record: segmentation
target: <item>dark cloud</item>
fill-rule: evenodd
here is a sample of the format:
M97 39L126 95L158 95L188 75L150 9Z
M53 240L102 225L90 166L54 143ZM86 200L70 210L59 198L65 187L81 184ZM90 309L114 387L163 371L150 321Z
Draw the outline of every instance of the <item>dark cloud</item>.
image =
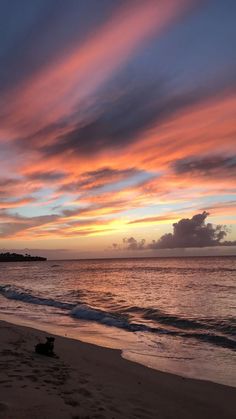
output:
M91 154L99 152L104 149L115 148L121 148L135 141L142 133L178 110L195 104L213 93L206 89L204 91L199 89L181 93L176 93L172 91L168 80L164 77L145 83L137 78L132 81L129 74L123 75L120 81L111 83L107 88L106 95L100 93L96 98L95 102L91 108L86 110L81 122L81 105L79 115L80 121L70 129L71 121L71 117L68 126L67 134L57 136L55 142L51 144L42 146L41 151L48 156L66 153L87 154Z
M114 3L110 0L100 0L99 5L99 10L96 10L97 2L96 0L87 0L83 2L72 0L69 5L63 0L20 0L1 0L0 27L3 35L0 40L0 57L1 61L0 74L0 88L2 92L20 83L49 64L68 52L68 48L73 49L76 45L77 47L90 35L94 28L101 25L110 15L114 9ZM92 14L91 10L95 10Z
M107 90L106 97L103 96L97 97L95 108L99 105L99 109L92 109L88 110L88 114L82 122L81 121L76 125L67 133L58 137L54 144L47 145L42 148L43 152L48 155L60 154L66 152L75 152L81 154L88 154L100 151L105 148L115 147L119 148L131 142L133 142L137 135L151 125L160 113L165 111L163 104L161 100L163 87L160 83L152 85L134 86L127 86L126 81L121 88L121 93L117 94L116 89Z
M89 171L81 174L77 181L64 184L58 188L58 192L75 192L80 190L84 190L97 189L105 185L125 179L143 173L139 169L133 168L123 169L119 170L117 169L113 169L109 167L104 167L94 171Z
M66 119L67 110L62 121L57 120L27 138L27 128L25 138L16 141L20 148L28 147L40 149L44 156L63 154L93 154L109 148L121 148L137 140L144 131L153 127L155 122L161 121L173 113L223 91L226 87L235 88L235 72L234 43L228 37L236 32L231 10L215 0L207 8L200 6L204 19L199 21L201 15L193 13L189 22L184 25L178 25L163 36L157 38L153 36L152 42L135 53L127 62L122 64L114 77L100 86L92 98L88 96L84 101L93 102L90 110L81 101ZM0 25L4 35L0 41L0 57L3 64L0 70L0 89L7 89L15 85L21 89L21 79L30 79L45 66L58 62L81 45L100 28L121 5L126 4L125 0L119 0L119 6L112 0L94 0L89 0L85 2L71 1L69 5L62 0L34 0L10 1L4 0L1 6ZM204 55L207 59L207 63L215 71L220 67L216 77L201 77L208 72L192 71L196 68L195 55L196 49L199 54L200 69L208 66L200 58ZM224 57L218 65L212 65L208 55L216 51ZM55 141L46 145L39 140L43 134L52 133ZM218 43L219 48L215 48L215 36L224 37L228 34L223 43ZM218 26L224 12L224 30L219 33ZM182 77L188 78L190 74L194 79L183 85ZM2 111L5 117L6 100L2 99ZM204 30L199 34L199 23ZM230 9L236 9L233 1ZM137 2L133 1L134 9Z
M139 170L133 167L126 169L119 170L117 169L113 169L109 167L103 167L103 168L93 171L89 171L84 173L82 176L90 178L103 179L109 178L115 176L119 176L125 177L133 175L139 173Z
M184 174L188 173L193 174L200 174L207 177L210 173L216 175L217 173L221 174L223 170L224 172L228 171L230 175L236 175L236 156L226 156L212 155L214 156L199 157L201 158L191 157L187 158L178 160L175 162L173 164L174 171L178 174Z
M50 182L60 180L64 178L66 176L65 173L56 171L52 171L48 172L36 172L28 174L27 177L28 180L35 181Z
M13 178L6 178L2 179L4 178L0 179L0 188L3 187L9 187L14 186L18 183L20 182L17 179Z
M101 93L96 97L93 106L89 109L85 107L85 111L83 114L81 104L78 113L77 123L72 124L72 120L76 120L76 116L70 117L68 123L65 134L57 135L53 143L40 146L40 150L46 157L63 154L68 154L87 155L99 153L105 149L120 149L138 140L143 133L153 128L179 110L183 110L199 103L209 98L215 96L216 90L219 92L225 89L225 84L195 89L190 89L180 92L171 89L171 80L166 77L161 77L157 78L151 82L145 82L138 78L132 81L129 74L123 74L124 79L116 85L114 81L107 87L105 95ZM66 121L64 120L62 125L66 126Z
M204 212L194 215L191 219L185 218L173 224L173 233L164 234L159 240L154 240L150 243L146 243L146 239L137 240L133 237L123 239L123 244L122 246L117 243L113 243L112 248L115 250L137 250L160 249L175 249L212 247L223 246L236 246L236 241L222 241L229 231L227 227L223 225L217 225L215 226L211 223L204 223L209 214L210 213Z
M221 225L213 226L213 224L209 223L206 224L205 221L209 213L205 212L198 214L194 215L191 219L182 219L176 223L173 224L173 233L164 234L160 239L156 241L155 240L148 246L153 249L178 248L199 247L203 247L218 246L222 244L222 239L227 235L227 231L226 227Z

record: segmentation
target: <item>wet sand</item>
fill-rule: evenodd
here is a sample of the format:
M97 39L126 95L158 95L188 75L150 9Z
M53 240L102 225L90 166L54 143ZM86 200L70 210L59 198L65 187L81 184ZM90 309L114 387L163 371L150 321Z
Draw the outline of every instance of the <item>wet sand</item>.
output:
M103 348L71 339L56 336L55 345L55 351L60 358L52 358L36 354L33 347L40 341L44 342L46 333L37 330L0 321L0 418L9 419L64 419L106 418L113 419L145 418L176 419L215 418L226 419L235 418L235 411L236 389L231 387L204 381L194 380L152 370L141 365L122 359L119 351Z

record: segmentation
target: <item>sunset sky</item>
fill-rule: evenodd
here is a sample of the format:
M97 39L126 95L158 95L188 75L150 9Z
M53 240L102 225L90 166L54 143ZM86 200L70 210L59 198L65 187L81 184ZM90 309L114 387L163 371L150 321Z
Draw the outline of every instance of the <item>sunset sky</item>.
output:
M1 0L0 28L0 248L10 250L27 250L50 257L111 257L135 255L145 256L187 254L236 254L236 187L236 0ZM199 242L202 249L184 250L185 245L160 245L162 236L167 233L175 234L172 225L185 217L189 219L188 225L194 222L196 214L202 214L201 227L211 223L204 231L226 224L226 233L214 240ZM214 247L218 243L227 240L229 246ZM182 238L182 223L176 227ZM186 248L192 247L188 237Z

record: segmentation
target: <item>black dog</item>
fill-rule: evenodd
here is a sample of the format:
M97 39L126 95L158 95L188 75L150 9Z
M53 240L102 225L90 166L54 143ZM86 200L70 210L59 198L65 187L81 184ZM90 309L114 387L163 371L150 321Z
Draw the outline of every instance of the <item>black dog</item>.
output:
M53 337L46 337L46 343L40 343L35 346L35 351L36 353L48 356L56 356L54 352L54 342L55 338Z

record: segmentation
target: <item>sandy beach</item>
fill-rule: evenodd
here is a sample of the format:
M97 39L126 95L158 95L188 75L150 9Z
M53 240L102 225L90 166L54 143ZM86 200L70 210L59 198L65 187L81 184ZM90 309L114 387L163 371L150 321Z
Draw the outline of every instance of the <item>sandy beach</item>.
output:
M235 418L236 389L229 387L208 382L188 379L166 373L162 373L122 359L119 351L103 348L71 339L56 336L55 345L55 351L59 358L51 358L34 353L34 346L40 341L44 341L47 334L41 331L0 321L0 340L1 344L0 355L0 418L9 419L47 419L56 418L60 419L93 418L161 418L202 419L211 417L225 419Z

